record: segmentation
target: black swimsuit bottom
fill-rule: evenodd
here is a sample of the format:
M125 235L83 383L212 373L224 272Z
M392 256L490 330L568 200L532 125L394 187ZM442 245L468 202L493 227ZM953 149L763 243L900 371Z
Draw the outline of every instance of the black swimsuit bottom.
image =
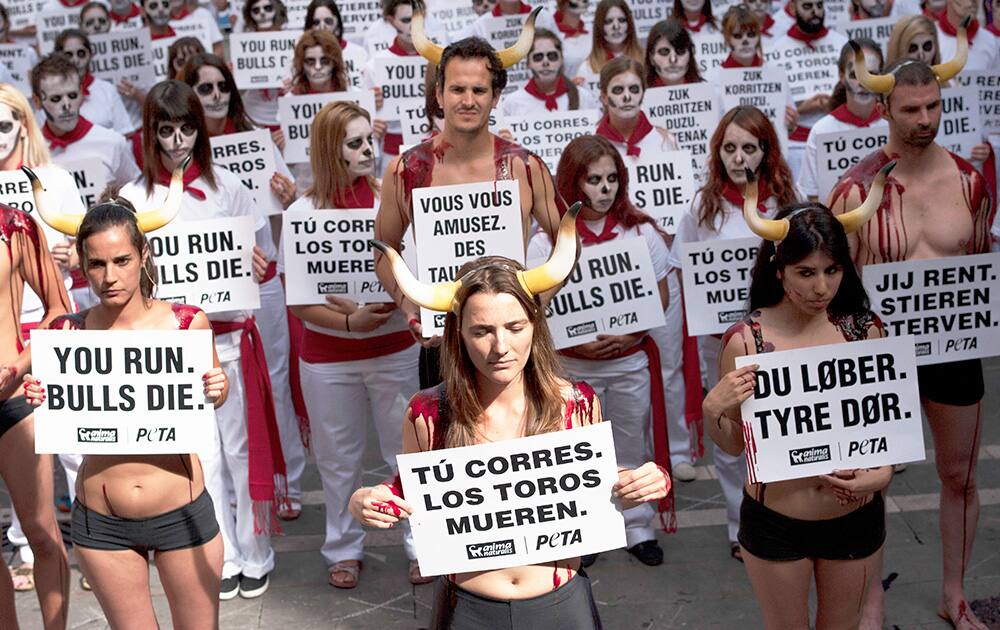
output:
M0 438L21 421L33 413L34 408L28 403L25 396L15 396L0 402Z

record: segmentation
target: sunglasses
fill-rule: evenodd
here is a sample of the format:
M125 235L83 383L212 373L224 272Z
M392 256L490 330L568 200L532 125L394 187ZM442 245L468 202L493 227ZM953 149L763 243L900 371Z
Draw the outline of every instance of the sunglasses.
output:
M549 51L544 53L540 52L532 53L530 57L531 61L536 63L540 63L547 58L551 62L558 62L561 57L559 51Z
M232 88L228 81L221 81L216 83L206 82L200 83L195 86L195 89L198 94L202 96L209 96L217 89L222 94L226 94L230 93Z

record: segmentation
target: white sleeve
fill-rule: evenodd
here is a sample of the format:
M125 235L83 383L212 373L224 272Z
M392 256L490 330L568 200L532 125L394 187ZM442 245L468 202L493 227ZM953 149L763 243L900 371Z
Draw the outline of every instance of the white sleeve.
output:
M127 140L121 138L114 146L113 168L114 172L113 176L115 185L122 186L129 182L134 180L140 176L141 172L137 165Z
M132 119L116 87L112 84L109 93L110 103L112 110L111 114L114 126L114 131L124 135L132 133L135 129L132 124Z
M683 266L681 254L681 244L698 241L697 213L696 209L700 207L700 193L694 197L691 208L683 214L681 218L669 252L669 262L671 267L680 270Z
M547 260L551 253L553 246L548 234L541 230L537 230L529 240L526 255L526 261L530 267L538 263Z
M808 196L814 196L818 195L817 173L817 150L815 129L812 129L807 137L801 162L797 184L802 193Z
M657 281L663 280L667 275L670 268L668 259L669 255L669 251L661 234L657 231L653 225L648 223L640 225L640 232L645 238L653 264L654 271Z

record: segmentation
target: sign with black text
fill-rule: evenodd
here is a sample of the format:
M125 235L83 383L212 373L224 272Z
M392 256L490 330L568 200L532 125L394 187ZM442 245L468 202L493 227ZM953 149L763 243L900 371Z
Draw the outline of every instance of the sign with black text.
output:
M175 221L147 236L157 269L158 277L156 297L163 300L194 305L209 313L232 310L254 310L260 307L259 287L253 276L252 255L255 242L255 217L242 216L196 221Z
M887 50L887 45L894 26L899 21L899 17L890 16L886 17L860 20L850 20L836 25L835 30L845 35L848 39L857 41L861 38L866 38L875 42L883 51Z
M667 128L673 135L681 149L685 149L691 154L692 170L697 183L701 182L707 167L709 140L721 116L719 100L715 86L708 82L702 82L675 86L651 88L645 92L643 107L652 123Z
M282 88L285 79L290 75L295 46L302 34L301 30L283 30L279 31L234 33L230 37L231 64L235 81L240 89Z
M202 376L213 367L213 338L210 330L40 330L32 331L32 371L45 387L46 399L35 411L35 453L113 454L117 455L195 453L213 447L216 431L214 404L205 399Z
M6 0L3 5L7 11L10 30L17 31L37 23L37 14L44 3L42 0Z
M204 26L204 22L199 20L188 22L189 30L183 34L178 33L177 35L154 40L151 42L152 64L156 82L172 78L173 71L168 69L167 65L169 60L169 47L178 39L182 37L196 37L207 51L212 51L212 45L208 31Z
M602 116L599 110L586 110L560 111L556 110L537 115L509 117L505 118L505 124L510 130L515 142L535 153L545 162L551 172L555 173L560 156L571 140L583 135L593 134Z
M922 365L996 356L1000 355L1000 284L1000 253L984 254L867 265L862 268L863 283L872 300L872 309L881 316L889 335L913 335L916 345L917 364Z
M752 106L757 108L771 121L782 147L783 154L787 151L788 131L784 123L786 106L790 103L786 75L783 68L775 66L764 66L751 68L720 68L718 72L721 87L722 111L726 112L738 106Z
M102 163L96 160L81 160L72 161L60 161L59 165L70 173L74 179L84 208L88 208L96 204L99 197L109 182L107 178L109 173Z
M599 335L624 335L665 325L664 314L654 270L645 237L614 238L614 240L582 248L579 259L565 286L553 296L546 307L546 316L556 350L594 342Z
M281 202L271 189L270 181L272 176L276 171L275 149L270 132L266 129L256 129L251 131L211 137L211 142L213 163L221 166L239 176L245 187L250 191L258 205L266 208L268 215L280 214L284 209Z
M720 67L730 53L730 49L721 32L713 30L706 25L699 32L691 33L691 39L696 51L695 57L699 72L703 77L710 71Z
M831 94L839 79L837 64L841 47L831 42L821 42L814 47L786 36L765 52L765 63L779 66L785 69L788 83L792 98L797 102L807 99L816 94Z
M21 44L0 44L0 63L6 67L11 76L14 85L28 100L32 95L30 80L30 73L32 65L32 58L29 54L29 48Z
M684 295L684 305L688 332L691 336L722 334L733 324L742 320L746 314L746 307L749 296L750 276L761 240L757 238L740 238L680 243Z
M35 17L36 34L39 53L44 56L54 51L56 37L64 30L74 28L79 28L80 8L76 7L67 7L51 1L47 6L46 10L38 12Z
M973 147L982 142L983 130L980 119L979 102L979 89L975 86L959 86L941 88L941 105L942 113L938 134L935 140L937 144L966 159L970 158Z
M888 141L888 126L880 125L821 134L816 134L816 180L819 200L825 201L840 178L852 167L862 159L884 146Z
M11 170L7 171L0 171L0 202L11 207L32 215L41 223L40 217L34 212L35 202L30 182L25 174L19 170Z
M524 25L529 14L490 16L480 22L486 39L495 50L502 50L511 46L517 41L524 29ZM507 69L508 81L503 93L509 94L523 87L532 76L528 69L526 59L523 59L516 64Z
M93 56L90 65L90 71L95 77L106 80L116 86L124 79L136 86L148 89L156 82L156 75L153 66L152 42L149 29L144 27L130 30L114 30L104 33L89 36L93 50Z
M963 86L972 85L978 90L979 111L981 124L980 128L984 134L1000 132L1000 74L993 72L978 72L964 71L954 78L958 84Z
M869 468L922 460L925 456L920 401L912 336L876 339L736 357L736 368L758 363L754 394L741 405L749 482L754 483L775 482L831 473L835 470Z
M631 199L636 206L655 219L660 227L668 234L675 234L682 214L689 209L694 194L695 182L690 153L686 150L679 150L647 154L627 163Z
M374 236L376 209L334 210L285 211L282 216L283 222L282 236L286 287L286 304L291 305L325 304L327 295L347 298L359 303L389 303L393 300L384 290L375 272L375 260L369 242Z
M388 120L400 120L399 106L406 104L407 99L424 99L425 91L424 85L427 66L427 60L420 56L394 56L373 59L375 81L382 91L383 105L379 117Z
M650 31L655 24L670 17L671 5L657 0L630 0L629 5L635 25L638 39L644 43ZM588 27L588 31L594 28L592 20Z
M287 164L309 163L309 140L313 118L326 103L337 101L348 101L356 103L374 117L375 107L374 95L370 90L360 91L335 92L316 94L282 96L278 98L278 118L285 141L283 156Z
M623 516L611 490L619 478L610 421L594 425L478 445L397 455L397 462L404 491L414 510L409 520L422 575L429 576L499 569L553 561L623 547L626 543Z

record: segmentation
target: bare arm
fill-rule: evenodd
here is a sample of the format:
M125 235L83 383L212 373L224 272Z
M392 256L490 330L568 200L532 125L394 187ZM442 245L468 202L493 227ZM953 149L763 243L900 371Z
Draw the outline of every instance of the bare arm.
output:
M532 194L532 203L531 214L554 244L561 216L561 211L566 206L556 191L551 175L546 165L535 156L531 156L527 166L531 184Z
M827 205L835 216L842 214L861 205L864 200L862 196L863 187L848 180L840 180L831 192ZM858 233L847 233L848 242L853 260L858 263L860 258Z
M229 390L229 382L221 367L214 342L214 333L212 350L213 358L213 369L206 373L203 378L206 396L211 400L216 408L220 407L227 399ZM194 317L190 325L191 330L200 330L211 329L210 323L205 312L198 312Z
M376 239L384 242L400 252L402 239L411 222L408 210L404 205L402 171L403 167L400 157L396 157L389 165L383 178L380 205L376 217L374 234ZM376 263L376 273L384 289L404 312L408 319L418 316L418 308L403 295L393 277L388 260L378 250L373 250Z
M719 381L703 400L703 415L711 437L722 450L734 456L740 454L744 448L740 405L753 394L754 377L753 373L758 366L752 365L736 370L735 361L737 357L749 354L749 345L743 336L747 330L743 328L738 331L725 337L725 345L720 356Z

